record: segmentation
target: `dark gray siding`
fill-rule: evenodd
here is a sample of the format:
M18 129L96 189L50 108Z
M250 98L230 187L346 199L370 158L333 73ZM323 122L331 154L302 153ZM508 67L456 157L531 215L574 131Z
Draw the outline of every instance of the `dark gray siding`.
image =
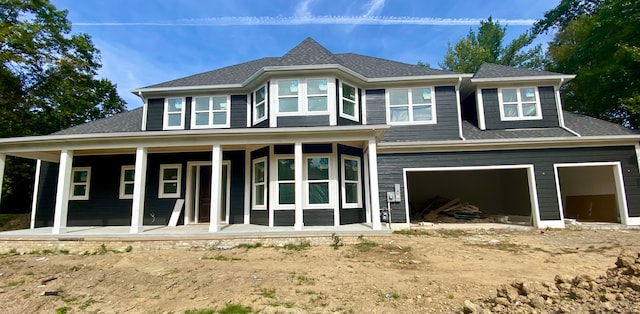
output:
M37 200L36 207L35 227L42 227L53 226L55 199L57 188L57 179L59 167L59 164L50 162L42 161L40 171L38 190Z
M385 134L381 141L382 142L417 141L424 140L438 140L459 139L458 110L456 94L454 86L439 86L435 87L436 111L436 124L397 125L393 125Z
M225 151L223 154L223 160L230 160L231 163L228 175L230 176L230 207L229 224L240 224L244 223L244 215L245 171L245 151Z
M540 97L542 116L542 120L516 121L501 121L500 114L500 109L497 89L482 89L482 94L486 128L489 129L502 129L525 128L559 127L559 123L556 103L555 98L554 88L550 86L542 86L538 88Z
M253 224L269 226L268 214L268 211L266 210L252 210L251 212L250 219L250 223Z
M163 118L164 102L164 98L160 98L158 99L149 99L147 105L147 117L146 130L151 131L157 131L163 129Z
M310 116L293 116L277 117L277 127L298 127L321 126L329 126L329 115L312 115Z
M364 168L363 152L361 148L338 144L337 148L338 154L338 159L340 163L338 170L338 175L340 187L343 185L342 177L342 173L344 166L342 163L342 155L345 154L351 156L360 157L360 179L362 183L361 189L361 193L363 200L363 207L359 208L347 209L342 209L342 192L338 193L338 203L340 207L340 224L362 223L366 220L364 207L366 201L364 189L364 177L363 166Z
M293 210L275 210L274 213L274 225L277 226L293 226L295 222L295 211Z
M365 221L364 212L362 209L341 209L340 212L340 223L341 225L358 223L362 223Z
M230 128L246 128L247 124L247 109L248 103L246 95L233 95L231 97Z
M392 154L378 154L379 188L379 196L381 207L385 207L386 201L386 192L393 190L394 184L401 184L401 191L404 191L403 174L403 168L470 166L523 164L533 164L537 189L541 220L548 220L559 219L559 206L557 200L553 163L592 162L621 161L630 217L640 217L640 176L634 146L620 146L618 147L568 148L495 151L455 152ZM402 195L403 202L392 204L392 222L405 222L406 213L404 206L406 195Z
M478 113L476 99L476 94L477 93L473 92L463 100L461 105L462 107L462 114L463 120L469 121L471 123L476 126L478 126Z
M184 128L186 130L191 129L191 122L192 102L192 98L190 97L186 97L185 104L186 105L185 110L185 115L183 118L185 119Z
M305 226L334 226L334 213L333 209L303 209L303 220Z
M367 124L386 124L386 110L385 89L378 89L374 90L365 90L366 98L366 106Z
M253 167L253 160L263 157L267 157L267 161L266 163L268 168L269 162L269 156L270 148L271 147L267 146L250 152L250 157L251 161L250 166L251 168L247 171L250 171L250 182L251 186L250 199L250 204L253 204ZM253 210L253 208L250 212L250 224L269 225L269 214L268 210ZM269 204L269 193L266 194L265 204ZM267 171L267 175L266 182L269 182L270 171Z

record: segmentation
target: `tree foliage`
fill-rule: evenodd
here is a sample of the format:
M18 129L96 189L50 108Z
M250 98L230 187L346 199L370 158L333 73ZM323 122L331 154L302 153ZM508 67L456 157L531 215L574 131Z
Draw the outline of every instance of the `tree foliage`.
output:
M477 71L482 64L486 62L517 67L523 67L533 69L541 69L544 64L544 58L541 46L537 45L529 48L535 38L535 34L527 31L516 38L507 45L504 45L504 38L506 34L506 26L501 26L499 22L490 17L485 21L481 21L480 26L477 33L472 30L470 30L467 36L461 39L453 46L449 42L447 51L443 62L439 64L442 69L453 71L470 73Z
M569 12L557 17L558 22L548 21L543 23L547 25L557 25L561 27L549 47L548 54L551 60L548 70L564 73L574 73L577 77L564 86L563 101L564 107L570 110L618 123L634 128L640 127L640 27L640 7L635 0L605 0L592 12L585 12L576 17L574 12L581 10L579 5L577 8L561 9ZM570 1L563 1L560 6Z
M98 51L87 34L71 34L71 24L67 19L67 11L57 9L46 0L0 0L0 137L8 137L47 134L82 123L111 115L125 110L125 102L118 96L115 85L108 80L95 78L97 71L101 66ZM29 200L28 191L32 174L24 173L25 167L24 163L16 160L7 160L6 178L4 203L13 198ZM6 190L10 185L23 187L21 191Z
M535 34L547 33L550 29L564 29L571 21L575 20L584 15L591 15L598 10L600 6L604 3L604 0L562 0L557 7L545 13L544 18L535 23L532 32Z

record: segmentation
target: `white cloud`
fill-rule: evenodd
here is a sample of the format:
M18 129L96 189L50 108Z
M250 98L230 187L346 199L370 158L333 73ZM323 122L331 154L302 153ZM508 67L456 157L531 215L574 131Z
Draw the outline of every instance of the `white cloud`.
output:
M379 15L382 10L383 9L385 4L385 0L372 0L363 7L365 10L366 8L366 12L363 16L369 17Z
M297 4L295 11L295 17L300 18L298 19L312 18L312 15L309 6L313 1L314 0L305 0Z

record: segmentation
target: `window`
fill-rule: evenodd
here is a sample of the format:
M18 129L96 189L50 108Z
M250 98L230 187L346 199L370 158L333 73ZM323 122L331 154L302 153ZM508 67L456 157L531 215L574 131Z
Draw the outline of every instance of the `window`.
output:
M327 113L329 110L329 95L328 91L329 81L325 78L312 78L314 79L299 80L297 79L277 80L278 102L278 113L282 115L304 113Z
M435 103L433 95L432 88L428 87L423 87L419 88L390 89L388 92L388 121L392 124L429 123L436 123L435 112Z
M357 89L354 87L343 82L340 89L340 115L341 117L356 121L359 121L358 107L357 102Z
M229 127L229 115L230 101L229 96L212 96L210 97L194 97L192 100L192 109L191 128L218 128Z
M502 120L525 120L540 119L542 118L540 105L537 88L533 87L524 87L520 88L506 88L500 89L499 98L501 117Z
M311 206L316 205L330 205L330 178L329 157L307 157L306 162L307 179L306 186L306 197L307 195L306 203Z
M262 121L266 120L268 112L267 113L267 109L266 98L267 100L266 84L257 90L253 94L253 120L254 118L253 124L256 124Z
M295 178L294 159L291 157L287 157L285 158L277 158L277 180L276 184L278 199L277 197L278 202L277 203L280 208L289 208L293 209L295 202Z
M360 159L356 157L351 157L343 156L342 161L343 166L342 177L342 204L343 208L362 208L361 172L360 174Z
M181 194L181 174L182 164L165 164L160 166L159 194L159 198L179 198Z
M184 129L184 115L185 109L184 102L185 104L184 98L168 98L165 100L164 121L164 129Z
M133 199L134 183L134 173L135 166L122 166L121 170L120 190L119 195L120 199Z
M73 200L89 200L89 194L91 171L91 167L73 167L72 171L70 199Z
M267 161L266 157L265 157L254 160L253 165L253 196L252 194L253 209L266 209L267 189L266 180L267 182L267 169L266 165Z

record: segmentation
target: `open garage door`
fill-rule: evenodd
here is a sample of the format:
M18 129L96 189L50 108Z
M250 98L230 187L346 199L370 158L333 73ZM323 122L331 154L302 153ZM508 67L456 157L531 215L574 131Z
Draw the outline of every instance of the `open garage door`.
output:
M626 217L626 201L620 166L616 161L612 163L592 163L558 164L554 165L558 192L558 196L564 218L571 219L581 222L601 222L622 223L622 217Z
M405 185L407 189L409 212L409 219L414 223L421 221L444 222L496 222L515 223L531 225L534 220L532 216L537 215L537 204L533 176L533 166L527 165L503 166L454 167L411 169L405 169ZM446 200L459 201L459 207L469 208L471 212L478 210L478 215L458 215L459 210L444 210L436 213L439 204L434 205L439 199Z

